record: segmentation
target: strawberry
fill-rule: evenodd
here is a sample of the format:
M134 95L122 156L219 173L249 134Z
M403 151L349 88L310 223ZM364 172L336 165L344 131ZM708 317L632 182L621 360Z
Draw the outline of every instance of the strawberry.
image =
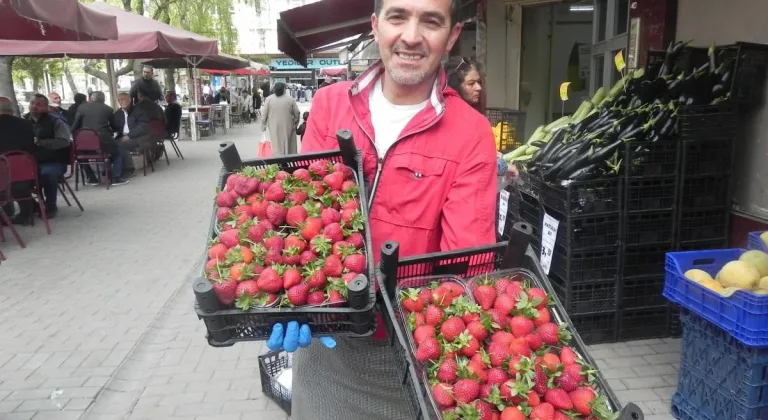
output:
M488 332L482 322L477 320L467 323L467 332L474 337L479 341L483 341L488 336Z
M322 220L318 218L314 217L308 217L300 227L300 234L305 240L310 241L319 235L323 227Z
M248 280L242 282L237 285L236 290L236 296L239 297L243 295L248 295L254 297L259 294L260 290L258 287L257 282L252 280Z
M501 414L498 420L527 420L527 418L517 407L513 406L505 407Z
M323 272L328 276L335 277L341 276L343 271L343 267L342 262L338 256L330 255L326 257L322 267Z
M528 416L529 420L554 420L554 416L555 408L549 403L545 402L533 408L531 412Z
M418 361L425 362L431 360L436 360L440 358L441 351L441 347L439 342L434 338L426 338L419 344L415 353L415 356Z
M341 290L332 289L328 291L328 301L331 307L335 307L342 306L347 301L346 298Z
M437 383L431 388L432 395L435 401L441 409L448 408L454 406L455 402L452 389L450 385L445 383Z
M265 218L266 219L263 219L259 220L258 225L260 226L267 232L275 229L275 226Z
M273 232L269 232L266 236L267 236L264 240L264 244L267 249L273 249L278 251L282 251L285 247L285 239L277 233Z
M573 420L573 417L570 416L561 411L555 411L554 415L553 420Z
M443 319L443 310L438 307L434 305L430 305L426 307L425 314L425 320L426 324L431 325L437 327ZM419 302L424 303L420 299Z
M237 196L233 192L227 191L220 191L216 196L215 202L218 207L234 207L237 203Z
M238 287L238 282L232 279L219 279L221 280L214 281L212 285L218 301L223 305L227 306L231 305L234 301L236 297L236 290Z
M504 370L497 367L495 367L488 370L488 377L486 382L491 384L500 385L509 380L509 375Z
M510 284L510 280L506 278L499 278L494 281L494 287L499 295L504 293L506 289L506 287Z
M308 170L314 176L319 178L323 178L327 173L328 162L323 160L313 162L309 165Z
M264 196L265 200L275 202L281 202L286 199L286 194L282 183L277 182L269 186L268 190L265 191Z
M267 208L267 212L266 216L267 220L275 226L280 226L285 222L287 213L287 209L280 204L274 202L269 204Z
M531 320L521 315L518 315L511 318L509 322L510 331L517 337L524 337L533 332L534 328L534 322Z
M352 171L349 167L342 163L337 162L332 165L332 171L341 173L344 177L345 181L346 180L352 179L353 176Z
M344 268L351 272L358 273L364 273L367 263L365 258L362 254L356 253L348 256L344 259L343 264Z
M336 222L334 222L325 226L323 230L324 235L330 239L333 243L338 242L344 240L344 234L340 224Z
M272 184L271 182L264 181L260 183L259 187L258 192L264 194L268 191Z
M286 224L292 227L297 227L301 225L306 219L308 215L306 210L303 206L299 205L294 205L288 209L286 213L285 220Z
M342 203L342 210L359 210L359 206L358 199L356 198L352 198L347 200Z
M322 182L318 181L311 181L309 185L312 189L312 193L313 193L315 197L322 197L325 193L326 189Z
M293 234L286 237L283 245L285 249L295 248L299 254L306 249L307 244L302 238L294 234Z
M513 298L508 295L504 294L502 295L498 295L493 304L493 308L496 309L506 316L511 313L511 311L515 308L516 304Z
M310 173L307 169L301 168L296 170L295 170L292 175L295 178L306 182L310 182L311 181L311 177Z
M542 343L542 338L535 334L530 334L524 337L530 349L535 351L541 348L543 341Z
M262 226L258 225L252 225L247 228L246 233L248 240L254 243L258 243L262 242L265 231Z
M274 179L277 181L281 181L286 179L290 177L290 174L287 172L283 170L281 170L275 175Z
M514 281L509 284L505 290L505 294L513 298L516 303L520 298L520 294L524 292L521 283L516 281Z
M432 304L432 290L426 287L423 287L418 293L418 297L421 302L427 307Z
M332 246L331 241L325 235L321 234L312 239L310 242L310 250L319 256L323 258L331 253Z
M567 392L573 391L577 389L579 385L579 379L578 375L575 376L571 373L566 372L562 372L555 380L556 385L561 389Z
M450 342L453 341L465 330L466 326L462 319L454 316L447 319L440 327L440 331L446 341Z
M546 307L548 302L548 298L546 292L539 288L532 288L527 291L528 300L532 302L536 308L541 309Z
M260 219L266 219L267 209L270 203L264 200L255 200L251 205L251 211L254 216Z
M287 201L295 205L301 205L305 203L308 199L308 195L305 191L299 190L295 190L288 194Z
M284 259L281 251L275 248L269 248L266 253L264 260L264 265L278 265L284 263Z
M582 369L582 365L576 363L574 364L566 365L561 375L567 375L571 376L578 381L579 384L587 382L588 378L584 373Z
M479 284L473 291L473 296L475 300L480 306L484 310L488 310L492 308L496 298L497 293L494 287L488 284Z
M423 303L418 299L418 289L411 288L400 291L400 306L408 312L419 312L423 311L424 307Z
M540 326L536 329L536 334L540 336L545 344L552 345L557 345L561 341L566 342L570 341L570 334L565 328L561 328L557 325L553 323L547 323Z
M550 404L556 409L565 410L570 410L573 408L573 404L569 396L565 391L561 389L556 388L554 389L550 389L546 391L544 398L545 401Z
M569 393L569 398L572 403L574 410L585 416L592 414L593 401L595 400L595 393L590 387L583 387Z
M247 204L243 204L236 206L233 211L233 213L239 216L242 215L246 215L249 219L254 217L254 215L252 211L251 206Z
M254 257L254 252L249 247L245 246L238 245L228 250L226 257L228 262L244 262L245 264L249 264L253 261Z
M234 214L232 209L228 207L219 207L216 211L216 220L220 222L222 222L228 220Z
M276 270L272 268L265 268L259 276L257 283L260 290L270 293L277 293L282 290L283 286L283 281L280 277Z
M491 343L499 342L504 344L508 347L516 338L510 333L506 331L497 331L492 334L491 339Z
M531 407L535 407L541 404L541 400L538 394L534 391L529 391L526 397L527 404Z
M436 334L435 328L431 326L427 325L416 327L413 333L414 342L418 345L428 338L435 338Z
M342 209L340 215L340 224L345 227L349 228L352 227L358 228L361 226L354 226L361 223L361 215L359 211L354 209Z
M540 395L544 395L548 388L547 384L548 380L547 376L543 369L540 365L536 365L534 373L534 384L533 389Z
M308 300L309 292L309 285L302 283L298 283L287 290L286 296L288 301L295 306L299 306L306 305Z
M420 326L426 325L423 314L419 312L412 312L408 314L407 322L409 330L413 330Z
M206 262L206 263L204 267L204 271L206 274L214 271L218 271L220 267L220 260L218 259L211 259Z
M235 183L236 183L241 176L240 174L234 173L236 174L231 174L227 179L225 185L225 191L233 192Z
M270 305L276 301L276 295L264 293L260 293L255 281L244 281L239 284L236 292L237 296L235 306L239 309L246 311L254 307L262 307Z
M349 235L346 239L346 241L350 243L356 247L358 249L359 249L363 248L364 244L364 242L362 234L358 232L354 232Z
M302 278L301 274L297 269L293 268L289 268L284 271L282 275L283 279L283 289L287 290L296 285L302 283Z
M493 324L497 324L495 328L501 329L505 329L507 325L507 318L504 314L502 310L498 309L492 309L487 312L491 319Z
M536 316L533 320L535 325L538 326L551 322L551 316L548 308L544 307L546 308L536 309L537 313L538 311L538 316Z
M454 397L457 402L467 404L475 400L480 392L480 385L478 381L473 379L460 379L455 383L453 387Z
M305 266L314 261L318 258L317 257L313 252L309 250L304 250L300 255L300 260L299 264L303 266Z
M499 367L509 358L510 354L508 350L509 346L504 343L500 342L493 342L488 345L487 350L492 367Z
M244 263L235 263L230 267L229 272L229 278L238 281L248 280L252 278L253 274L251 267Z
M478 352L481 346L479 341L475 338L468 334L464 333L459 336L458 340L462 345L460 352L461 354L467 357L471 357Z
M335 209L331 208L327 208L322 211L320 216L324 226L326 226L332 223L338 223L341 219L341 215L339 211Z
M510 355L515 355L530 356L531 352L530 347L529 347L525 338L517 338L509 345L509 351Z
M322 270L313 269L308 272L307 278L307 283L311 289L322 289L326 286L327 282L327 278L325 274Z
M578 358L575 352L571 348L567 346L563 346L560 351L560 359L564 365L568 365L576 363Z
M457 373L458 367L457 363L455 359L444 359L439 365L436 374L436 378L442 382L450 383L454 383L457 379Z
M240 230L229 230L220 233L219 238L219 242L228 248L232 248L240 244Z
M342 192L344 193L357 192L357 185L354 181L348 180L343 182L341 189Z
M343 174L336 172L327 175L323 177L323 182L330 188L335 191L340 191L343 185L344 179Z
M319 290L311 292L310 292L308 296L307 303L310 305L320 305L324 304L326 299L325 294L323 291Z
M223 244L219 243L215 243L209 248L208 253L208 257L213 260L217 260L224 261L228 247Z
M556 372L558 367L560 364L560 360L558 356L552 353L546 353L541 356L541 361L547 369L551 372Z

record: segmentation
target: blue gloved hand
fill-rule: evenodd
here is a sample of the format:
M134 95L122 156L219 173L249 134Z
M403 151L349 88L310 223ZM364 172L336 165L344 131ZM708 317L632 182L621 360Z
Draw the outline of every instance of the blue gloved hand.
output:
M304 348L310 345L312 341L311 332L308 325L305 324L300 326L296 321L290 321L284 329L283 324L274 324L271 335L266 344L268 348L272 351L284 350L288 352L293 352L300 348ZM332 349L336 346L336 342L332 337L326 336L322 336L317 339L327 348Z
M508 169L508 166L506 162L503 158L499 157L497 159L497 166L498 176L502 176L505 175Z

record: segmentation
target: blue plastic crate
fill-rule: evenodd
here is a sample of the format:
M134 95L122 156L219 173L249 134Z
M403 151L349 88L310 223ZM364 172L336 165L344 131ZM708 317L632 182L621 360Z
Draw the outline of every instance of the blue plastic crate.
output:
M756 295L746 291L738 291L728 298L685 278L684 274L687 270L696 268L705 271L714 277L727 262L738 259L745 250L741 249L729 249L725 250L713 250L666 253L666 272L664 294L666 298L698 314L727 331L745 344L755 347L768 347L768 296Z
M759 236L764 232L751 232L748 236L748 248L751 250L759 250L768 253L768 245L765 244Z

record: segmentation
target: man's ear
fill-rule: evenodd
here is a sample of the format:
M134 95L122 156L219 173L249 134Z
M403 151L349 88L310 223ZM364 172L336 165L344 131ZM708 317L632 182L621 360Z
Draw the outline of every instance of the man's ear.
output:
M452 50L460 35L463 27L464 26L460 23L456 23L451 30L450 36L449 37L447 46L446 51L450 51Z
M374 37L374 42L377 42L378 35L378 31L377 27L378 23L378 19L375 13L374 12L371 16L371 21L373 37Z

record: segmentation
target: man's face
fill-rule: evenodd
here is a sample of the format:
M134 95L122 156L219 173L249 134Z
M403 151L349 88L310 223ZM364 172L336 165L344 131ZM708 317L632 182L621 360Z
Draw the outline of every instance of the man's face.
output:
M332 78L330 76L326 76L325 79L325 83L330 84L332 83Z
M49 102L51 105L55 105L60 106L61 102L61 98L59 94L53 92L48 95Z
M458 38L461 29L459 24L451 25L451 0L384 0L379 17L372 15L372 27L375 39L378 45L383 63L390 78L396 83L402 85L417 85L431 78L435 73L445 52L450 50Z
M40 115L44 114L48 112L48 106L45 101L39 98L33 98L29 105L30 112L35 115Z
M118 98L118 102L121 108L125 110L129 109L130 103L130 97L127 95L119 95Z
M150 68L143 68L142 73L143 77L145 80L149 80L152 79L153 75L153 70Z

